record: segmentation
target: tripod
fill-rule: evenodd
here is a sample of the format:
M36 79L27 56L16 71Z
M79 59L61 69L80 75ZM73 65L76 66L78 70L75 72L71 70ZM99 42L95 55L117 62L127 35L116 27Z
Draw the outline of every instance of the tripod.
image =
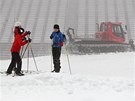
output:
M22 51L21 54L22 52L21 57L23 58L26 52L26 49L28 51L27 56L27 74L29 71L29 58L30 52L31 52L34 62L37 72L38 70L37 63L36 62L33 50L30 42L29 41L24 51L24 53L22 49ZM31 37L27 36L28 39Z

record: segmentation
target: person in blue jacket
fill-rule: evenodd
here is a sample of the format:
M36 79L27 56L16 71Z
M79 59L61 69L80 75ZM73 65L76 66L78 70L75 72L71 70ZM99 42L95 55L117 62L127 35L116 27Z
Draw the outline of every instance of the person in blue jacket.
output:
M59 73L61 68L60 63L61 49L63 45L64 40L63 35L60 31L59 25L55 24L54 26L54 30L51 35L50 38L52 41L52 54L53 58L54 70L51 72L54 72Z

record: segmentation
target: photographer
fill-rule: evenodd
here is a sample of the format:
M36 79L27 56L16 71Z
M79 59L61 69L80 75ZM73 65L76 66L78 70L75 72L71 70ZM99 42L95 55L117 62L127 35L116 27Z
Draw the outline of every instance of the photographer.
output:
M16 75L21 76L25 75L21 73L22 64L22 60L20 55L19 55L21 47L21 46L25 46L24 45L31 42L31 41L30 37L27 41L25 38L25 36L29 35L32 33L29 31L24 32L24 30L21 26L21 23L20 22L16 22L14 26L14 30L13 28L14 34L14 40L11 50L12 59L10 64L8 68L6 73L7 75L12 74L12 71L16 66L17 63L17 68L15 70Z

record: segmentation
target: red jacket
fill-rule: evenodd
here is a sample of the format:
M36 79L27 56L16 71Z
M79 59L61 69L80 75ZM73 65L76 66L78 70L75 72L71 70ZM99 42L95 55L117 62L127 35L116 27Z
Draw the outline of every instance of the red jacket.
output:
M25 41L21 41L23 40L21 39L27 35L27 32L26 32L23 34L19 34L19 31L17 27L15 27L14 32L14 40L11 50L11 52L20 52L21 46L23 46L28 43L27 42L25 39Z

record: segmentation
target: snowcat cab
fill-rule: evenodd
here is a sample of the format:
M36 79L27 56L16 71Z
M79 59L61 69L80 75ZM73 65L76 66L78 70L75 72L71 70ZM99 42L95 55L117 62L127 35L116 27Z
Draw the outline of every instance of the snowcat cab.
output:
M122 26L120 22L115 23L109 22L102 22L99 28L99 31L95 33L96 37L96 39L103 41L112 42L120 43L124 43L125 41L125 34L124 36L125 32L123 30Z

